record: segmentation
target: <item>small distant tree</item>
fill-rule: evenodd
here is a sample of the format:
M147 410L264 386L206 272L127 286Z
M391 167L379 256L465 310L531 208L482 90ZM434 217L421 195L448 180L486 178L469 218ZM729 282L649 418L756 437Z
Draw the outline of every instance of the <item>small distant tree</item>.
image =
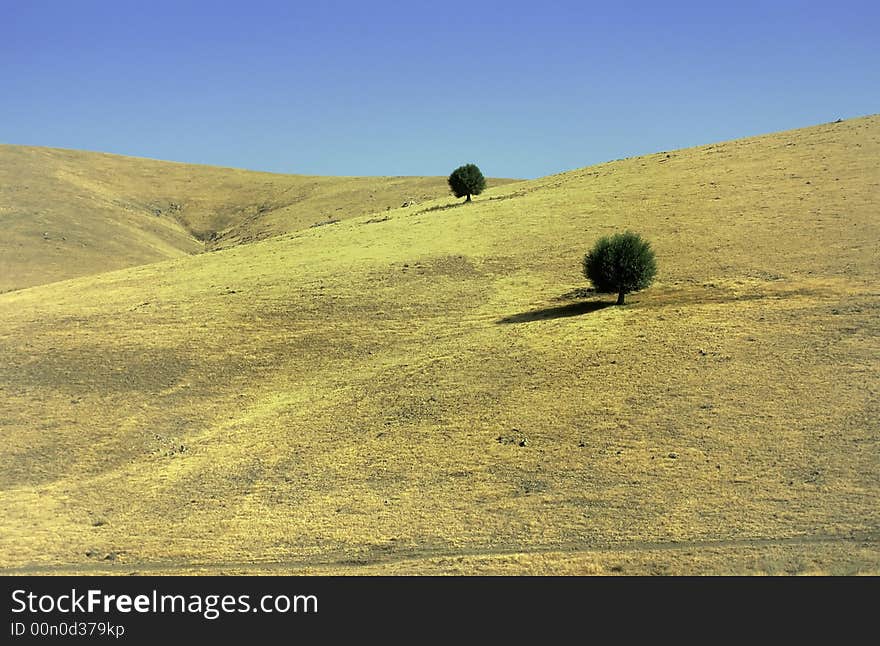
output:
M486 186L486 182L481 170L474 164L470 163L459 167L451 173L448 179L449 186L456 197L462 197L466 196L466 202L471 202L471 195L478 195L483 192Z
M600 238L589 253L584 257L583 264L584 273L599 293L618 293L617 305L624 305L625 294L646 288L651 284L656 273L656 265L655 256L650 244L634 232L626 232Z

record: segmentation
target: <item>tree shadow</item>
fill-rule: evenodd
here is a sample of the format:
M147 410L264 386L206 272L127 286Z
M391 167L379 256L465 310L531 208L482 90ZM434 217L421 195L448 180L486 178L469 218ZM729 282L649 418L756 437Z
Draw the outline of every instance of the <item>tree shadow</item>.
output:
M540 309L516 314L502 318L496 321L497 324L514 324L576 316L590 313L615 305L611 302L591 301L586 302L570 303L566 305Z
M596 290L592 287L580 287L569 291L553 299L555 301L568 301L581 298L588 298L597 295Z

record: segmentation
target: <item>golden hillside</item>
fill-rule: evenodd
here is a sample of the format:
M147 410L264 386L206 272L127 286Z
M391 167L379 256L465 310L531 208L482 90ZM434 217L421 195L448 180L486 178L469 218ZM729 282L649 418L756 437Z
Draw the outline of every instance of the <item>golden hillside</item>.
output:
M880 116L873 117L619 161L491 189L470 205L445 208L452 198L355 218L247 245L0 295L0 566L8 572L707 574L712 573L880 573L879 297ZM597 236L633 228L652 241L660 267L656 284L614 308L614 297L585 293L580 261Z
M160 161L108 154L26 146L0 145L0 219L5 233L0 240L0 292L222 248L304 228L446 195L449 191L444 177L328 177L276 174ZM489 180L491 187L511 180Z

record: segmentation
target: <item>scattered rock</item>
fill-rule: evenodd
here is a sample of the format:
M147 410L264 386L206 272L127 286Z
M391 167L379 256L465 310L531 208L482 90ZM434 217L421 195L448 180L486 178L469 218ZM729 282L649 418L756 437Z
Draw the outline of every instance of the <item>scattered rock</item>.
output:
M676 459L679 457L678 453L674 452L670 452L668 455L668 458L672 459Z
M525 447L528 443L528 439L519 434L518 429L511 429L511 434L505 435L499 435L496 439L498 443L509 445L515 444L521 447Z
M115 561L117 557L117 555L115 552L111 552L106 554L103 558L103 560L108 561Z
M105 520L101 519L96 519L92 524L93 527L100 527L106 525L107 523Z

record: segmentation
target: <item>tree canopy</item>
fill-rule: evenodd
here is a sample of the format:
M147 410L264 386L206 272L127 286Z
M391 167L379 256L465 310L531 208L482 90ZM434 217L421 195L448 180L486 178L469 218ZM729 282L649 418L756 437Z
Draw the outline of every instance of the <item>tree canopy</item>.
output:
M600 238L589 253L584 257L583 268L585 276L592 282L595 289L601 293L618 293L617 305L624 305L625 294L643 289L649 286L652 282L657 270L655 256L650 244L638 234L629 231Z
M449 186L456 197L466 197L467 202L471 201L471 195L480 195L486 186L486 181L480 169L474 163L468 163L457 168L451 173L448 179Z

